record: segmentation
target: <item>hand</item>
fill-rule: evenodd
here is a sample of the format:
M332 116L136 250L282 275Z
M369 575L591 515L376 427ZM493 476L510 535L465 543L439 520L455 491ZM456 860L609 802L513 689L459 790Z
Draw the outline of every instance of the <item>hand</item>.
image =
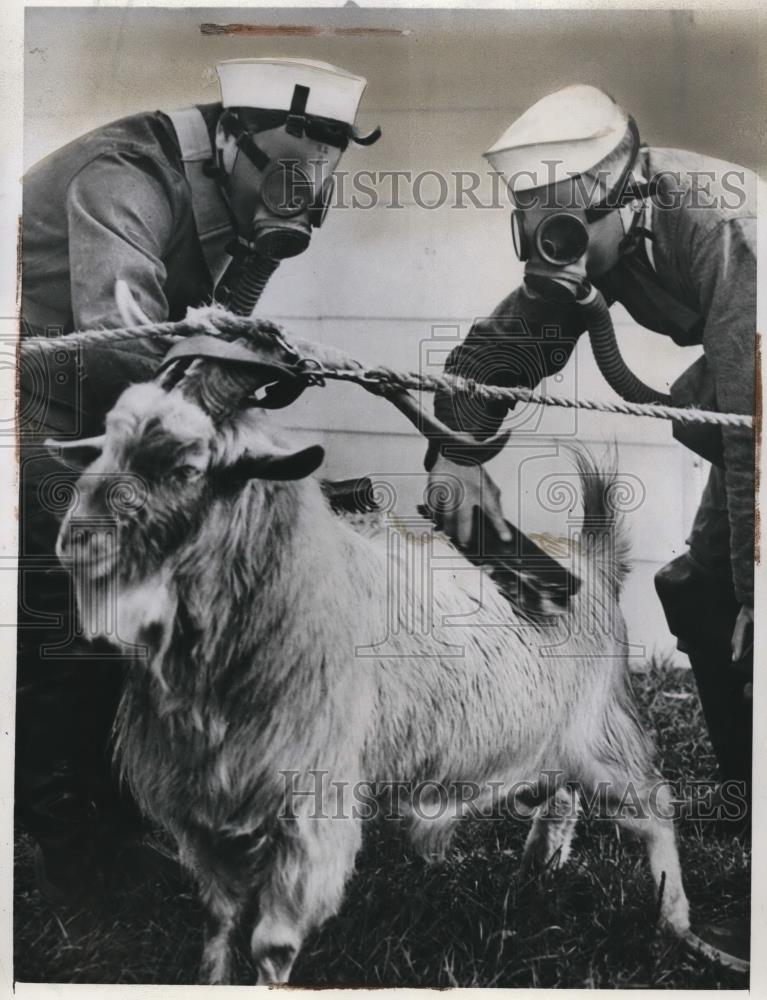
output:
M731 640L732 658L733 663L737 662L747 653L749 646L753 644L753 609L745 605L741 606L737 617Z
M429 506L433 513L437 524L448 536L456 540L462 545L468 545L472 532L473 511L476 506L482 509L503 541L510 541L511 535L503 517L500 490L480 464L464 465L455 463L439 455L429 473L427 496Z

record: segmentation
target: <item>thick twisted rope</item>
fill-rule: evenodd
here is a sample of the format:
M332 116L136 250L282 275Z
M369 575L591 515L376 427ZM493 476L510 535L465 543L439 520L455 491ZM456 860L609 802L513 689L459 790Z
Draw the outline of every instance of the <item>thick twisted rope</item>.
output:
M352 382L385 396L387 388L469 395L479 399L510 404L525 403L676 421L685 424L703 424L753 429L753 418L749 415L709 411L693 407L677 407L661 404L597 401L548 394L522 387L500 387L449 374L438 376L414 372L398 372L383 366L367 368L350 358L345 360L348 367L327 366L309 359L304 370L311 383L321 383L325 379ZM52 353L58 350L91 346L116 346L120 343L163 337L175 341L200 333L226 333L228 337L240 335L251 340L259 336L259 321L215 309L192 312L185 320L174 322L169 321L115 329L76 332L57 338L32 337L22 341L21 355L37 351ZM321 358L328 349L321 345L301 340L301 349Z
M748 415L714 412L691 407L682 408L661 404L645 404L588 400L547 394L522 387L499 387L448 374L437 376L410 373L403 375L386 368L373 368L366 371L363 376L370 382L380 380L382 386L389 385L398 388L434 392L440 391L471 395L489 401L499 401L505 403L525 402L534 404L594 411L678 421L685 424L707 424L731 427L753 428L753 418ZM352 381L362 381L354 378L354 374L341 371L330 377Z
M67 350L83 347L103 346L112 347L122 342L133 343L140 339L150 340L165 337L175 341L203 332L209 332L209 326L184 321L170 321L126 327L74 332L61 336L52 337L38 336L27 337L21 341L21 356L38 352L44 355L53 353L63 348ZM242 318L232 317L236 322L239 318L242 325L243 334L247 331L252 333L254 326L252 321Z

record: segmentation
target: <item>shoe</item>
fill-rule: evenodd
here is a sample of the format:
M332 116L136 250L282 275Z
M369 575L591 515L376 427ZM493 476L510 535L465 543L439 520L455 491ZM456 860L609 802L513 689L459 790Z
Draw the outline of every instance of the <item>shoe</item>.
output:
M691 929L684 937L685 946L692 952L703 955L729 969L747 975L750 969L750 922L745 918L733 918L714 924L705 924Z

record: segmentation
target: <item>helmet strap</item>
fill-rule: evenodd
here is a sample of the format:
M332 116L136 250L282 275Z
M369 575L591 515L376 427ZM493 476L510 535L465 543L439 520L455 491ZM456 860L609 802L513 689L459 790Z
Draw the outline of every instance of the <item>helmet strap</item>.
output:
M303 85L295 84L291 103L285 123L285 129L287 133L298 138L303 138L306 127L306 107L310 91L310 88Z
M637 198L638 189L631 177L638 155L641 144L637 125L633 117L629 116L628 126L631 142L631 150L624 166L615 184L605 196L603 200L587 209L585 214L587 222L592 222L601 216L618 208Z

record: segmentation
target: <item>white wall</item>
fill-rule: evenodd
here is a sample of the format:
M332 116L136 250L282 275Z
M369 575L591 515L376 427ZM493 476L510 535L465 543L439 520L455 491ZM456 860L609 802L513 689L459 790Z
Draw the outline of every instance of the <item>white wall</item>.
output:
M97 124L136 111L216 100L217 92L212 66L221 58L273 54L325 59L369 77L359 125L381 124L385 137L369 150L350 147L341 164L344 170L485 170L480 154L515 116L542 94L571 82L589 82L605 88L633 112L650 143L693 148L759 168L763 151L756 99L758 38L745 18L753 16L659 12L479 12L333 11L73 9L27 8L24 159L29 163ZM422 209L409 197L401 209L334 210L304 257L284 263L262 298L261 311L301 336L338 345L362 359L408 369L431 363L519 282L521 271L512 251L507 208ZM705 476L702 463L673 442L668 423L577 412L519 410L514 445L492 463L492 473L503 488L508 516L527 532L568 533L567 514L544 509L536 487L555 468L556 440L617 443L621 471L641 482L645 496L630 517L636 565L624 600L633 642L648 652L672 650L652 585L653 571L682 550ZM402 510L411 510L423 490L423 442L392 407L352 386L311 390L282 417L328 447L327 473L339 477L368 473L396 482ZM631 366L662 389L697 355L641 330L615 309L620 341ZM329 32L312 37L202 35L201 22L392 27L410 32L400 37L335 36ZM597 373L585 339L552 391L598 399L614 398Z

